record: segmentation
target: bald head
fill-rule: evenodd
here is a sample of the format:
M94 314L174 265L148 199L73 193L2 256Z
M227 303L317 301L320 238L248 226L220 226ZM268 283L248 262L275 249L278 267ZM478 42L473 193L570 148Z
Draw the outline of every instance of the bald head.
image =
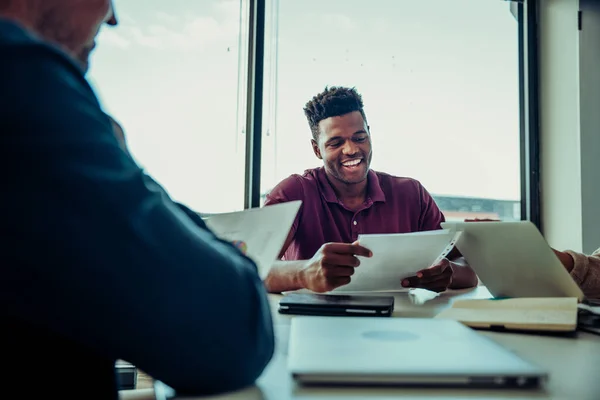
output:
M74 58L81 66L84 71L88 69L90 55L95 46L95 39L99 32L101 26L106 23L113 26L117 24L113 7L112 0L0 0L0 17L9 19L23 26L49 42L61 48Z

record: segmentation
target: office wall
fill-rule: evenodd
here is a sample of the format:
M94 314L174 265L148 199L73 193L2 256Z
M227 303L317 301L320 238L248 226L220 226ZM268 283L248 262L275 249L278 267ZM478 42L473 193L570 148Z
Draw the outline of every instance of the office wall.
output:
M541 0L540 5L540 121L542 223L543 232L550 244L559 249L570 249L590 253L600 246L600 3L596 0ZM581 8L582 14L582 31L578 25L578 12Z
M581 181L581 149L579 114L579 34L577 22L578 0L540 0L539 7L540 119L541 205L543 233L550 245L562 250L567 249L578 251L583 249Z
M589 253L600 247L600 0L580 0L580 8L582 12L582 28L580 35L580 126L582 207L583 213L582 223L583 251Z

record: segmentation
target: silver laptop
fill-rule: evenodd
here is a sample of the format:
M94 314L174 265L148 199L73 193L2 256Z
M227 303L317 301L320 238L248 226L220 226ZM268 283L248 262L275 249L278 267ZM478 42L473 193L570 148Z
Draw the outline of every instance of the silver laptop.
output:
M490 339L456 321L441 319L408 318L329 317L297 316L292 319L290 336L288 366L293 378L303 384L401 385L405 386L516 387L528 388L537 387L548 377L544 370L514 354Z
M582 301L585 295L563 266L535 225L528 221L517 221L513 222L454 222L442 223L442 228L463 231L456 245L482 282L494 297L575 297Z

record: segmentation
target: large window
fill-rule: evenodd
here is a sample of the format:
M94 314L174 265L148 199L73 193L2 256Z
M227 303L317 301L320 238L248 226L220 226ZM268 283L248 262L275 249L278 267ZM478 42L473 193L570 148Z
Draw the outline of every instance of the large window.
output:
M327 86L341 85L355 87L362 94L373 140L373 169L417 179L432 193L448 219L479 217L521 219L518 24L507 3L499 0L435 0L425 1L403 0L272 0L267 8L266 81L261 190L265 193L287 176L322 164L312 153L309 127L303 113L304 103Z
M123 125L130 150L140 165L156 178L175 199L203 212L221 212L242 209L244 205L245 141L244 131L246 111L244 104L247 48L246 28L247 13L244 0L203 0L199 1L179 0L125 0L115 2L119 26L113 29L105 27L99 36L98 47L93 57L90 78L107 111Z
M311 150L309 129L302 108L311 97L330 85L354 86L362 94L373 139L373 169L418 179L432 194L449 220L470 217L521 219L521 177L519 79L519 26L506 1L494 0L266 0L264 74L258 81L264 83L262 133L246 132L247 97L249 52L257 48L249 45L250 7L263 0L124 0L115 2L120 25L116 28L105 28L101 33L89 76L107 111L123 124L131 151L138 162L178 200L205 214L243 209L246 172L251 168L246 157L246 135L262 134L260 189L263 196L285 177L321 165Z

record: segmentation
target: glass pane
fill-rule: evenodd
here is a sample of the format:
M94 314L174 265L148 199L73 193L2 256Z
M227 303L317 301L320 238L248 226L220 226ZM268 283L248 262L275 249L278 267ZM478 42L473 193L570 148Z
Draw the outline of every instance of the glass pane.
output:
M107 112L123 125L130 150L136 159L173 197L200 212L214 213L243 209L245 141L244 135L247 40L245 36L247 15L245 0L204 0L200 1L178 0L127 0L115 2L116 11L120 24L117 28L104 28L99 37L97 49L93 57L90 78L100 97Z
M327 86L354 86L362 94L373 140L373 169L417 179L430 191L449 220L477 217L520 219L520 179L518 25L510 10L509 3L496 0L437 0L425 1L403 0L302 0L274 0L270 3L267 32L269 39L267 61L269 75L265 80L272 105L266 109L263 143L262 189L265 193L287 176L321 165L310 147L310 131L303 113L304 104Z

